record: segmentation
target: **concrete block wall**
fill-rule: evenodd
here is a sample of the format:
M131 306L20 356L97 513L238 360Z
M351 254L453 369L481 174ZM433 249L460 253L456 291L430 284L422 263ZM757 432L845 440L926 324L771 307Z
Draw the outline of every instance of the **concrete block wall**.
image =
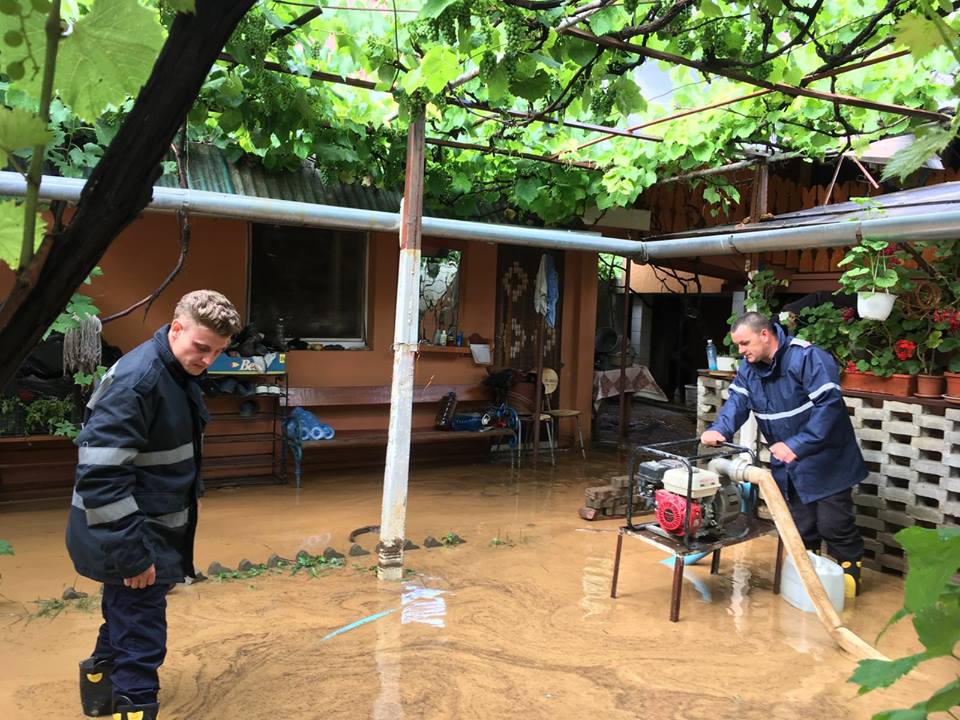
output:
M870 475L853 490L856 518L865 542L865 565L874 569L902 574L906 569L904 554L893 536L902 528L913 526L930 527L960 526L960 409L908 402L901 398L879 399L846 396L845 399ZM728 379L700 376L698 383L698 432L702 432L715 417L727 394Z

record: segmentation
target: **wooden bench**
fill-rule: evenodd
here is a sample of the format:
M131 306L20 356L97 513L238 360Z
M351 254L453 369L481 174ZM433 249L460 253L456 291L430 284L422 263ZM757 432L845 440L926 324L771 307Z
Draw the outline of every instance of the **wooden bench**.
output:
M310 408L372 406L390 405L391 400L391 386L350 386L346 387L290 387L286 398L280 398L288 410L297 407ZM361 430L338 430L334 439L305 441L287 436L287 443L294 455L296 484L300 488L302 451L314 448L362 448L385 447L388 439L388 429L365 429ZM450 392L456 393L458 412L481 409L492 404L491 388L481 384L437 385L414 386L413 404L430 404L438 407L441 400ZM432 428L411 428L411 445L448 444L470 442L483 442L488 444L494 439L512 438L515 432L508 428L492 428L480 431L461 431L439 430ZM322 411L317 418L324 422Z

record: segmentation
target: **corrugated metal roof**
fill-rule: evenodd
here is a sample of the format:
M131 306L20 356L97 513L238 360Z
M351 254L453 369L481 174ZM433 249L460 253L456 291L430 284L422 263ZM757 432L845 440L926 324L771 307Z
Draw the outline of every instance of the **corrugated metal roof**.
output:
M960 182L950 182L870 197L861 202L846 202L812 208L779 215L772 219L757 223L708 227L666 235L646 238L651 241L778 229L830 224L858 220L868 220L920 215L931 215L960 209Z
M270 172L263 168L258 161L242 159L232 164L223 151L209 144L191 143L188 149L188 187L192 189L238 195L285 200L395 213L399 211L402 193L377 189L359 184L327 184L321 173L306 163L297 171ZM156 182L157 186L180 187L177 175L165 175Z

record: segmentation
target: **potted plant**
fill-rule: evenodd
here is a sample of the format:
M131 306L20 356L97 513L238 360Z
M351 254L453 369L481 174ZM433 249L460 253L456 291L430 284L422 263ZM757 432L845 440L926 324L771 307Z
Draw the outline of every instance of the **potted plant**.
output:
M796 336L812 343L831 354L842 368L851 357L849 333L851 324L856 319L853 308L838 308L831 303L825 303L820 305L802 309L798 314Z
M901 326L902 316L896 315L887 323L861 319L850 324L849 334L852 357L847 363L841 378L841 384L846 389L907 397L914 394L916 387L916 377L911 371L917 344L905 336Z
M16 397L0 397L0 436L17 436L23 434L23 403Z
M886 320L890 314L897 296L891 290L901 288L905 289L909 287L908 275L903 265L903 259L899 257L896 246L882 240L873 240L864 238L857 246L852 247L838 265L840 267L849 266L839 279L840 286L849 293L858 293L858 312L861 318L872 320Z

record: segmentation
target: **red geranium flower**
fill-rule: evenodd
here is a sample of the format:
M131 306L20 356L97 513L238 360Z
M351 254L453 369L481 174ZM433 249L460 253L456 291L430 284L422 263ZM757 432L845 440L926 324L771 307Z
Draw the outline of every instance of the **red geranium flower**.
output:
M849 360L846 364L844 372L852 373L859 372L858 368L856 364L853 360Z
M856 312L852 307L848 307L843 309L841 314L844 322L848 323L852 322L856 318Z
M910 359L913 355L916 348L916 343L908 340L900 339L894 345L895 353L898 359L902 361Z
M881 255L889 256L893 255L896 251L896 245L889 245L881 251Z

